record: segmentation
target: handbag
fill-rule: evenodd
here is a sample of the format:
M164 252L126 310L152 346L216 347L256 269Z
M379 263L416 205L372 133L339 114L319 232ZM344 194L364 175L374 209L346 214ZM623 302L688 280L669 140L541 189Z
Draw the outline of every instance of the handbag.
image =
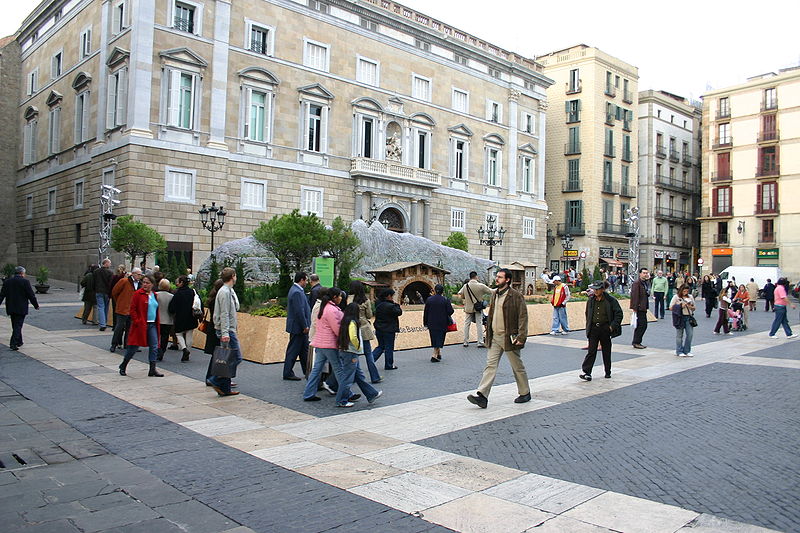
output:
M698 326L698 324L694 316L695 315L689 315L689 325L694 328Z
M211 375L216 377L229 378L234 377L235 373L236 352L230 349L227 342L220 345L215 348L212 357Z
M450 316L450 322L446 328L446 332L451 332L458 331L457 325L455 321Z
M192 304L193 317L198 320L204 319L204 313L201 301L196 291L192 291L194 292L193 305Z
M200 323L198 326L199 331L204 332L202 333L207 333L210 323L206 318L207 310L204 310L202 313Z
M467 282L466 286L467 290L471 297L474 301L473 306L475 313L484 311L486 305L484 301L477 299L471 289Z

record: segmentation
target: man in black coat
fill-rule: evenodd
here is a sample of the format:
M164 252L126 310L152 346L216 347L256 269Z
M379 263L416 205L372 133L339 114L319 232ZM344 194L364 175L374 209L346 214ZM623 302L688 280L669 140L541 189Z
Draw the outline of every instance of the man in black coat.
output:
M586 309L586 334L589 341L589 345L587 354L582 365L582 372L579 376L582 380L591 381L591 374L597 354L598 344L602 347L602 353L605 371L605 378L611 378L611 360L612 338L622 335L621 324L623 317L623 312L617 300L611 294L606 294L607 282L597 281L589 287L595 292L587 302Z
M763 295L765 299L765 311L775 311L774 306L774 298L775 286L768 277L767 281L762 290Z
M6 310L12 322L12 335L9 344L11 350L16 350L23 345L22 329L25 318L29 310L28 303L30 302L38 311L39 305L31 286L30 282L25 278L26 270L22 265L15 268L15 276L9 278L5 280L0 291L0 306L5 299L6 305Z

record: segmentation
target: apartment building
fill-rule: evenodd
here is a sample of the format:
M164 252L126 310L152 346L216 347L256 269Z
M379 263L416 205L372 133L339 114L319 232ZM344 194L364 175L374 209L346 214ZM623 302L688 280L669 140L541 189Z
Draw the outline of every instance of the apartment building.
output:
M751 78L742 84L706 93L703 97L703 161L701 234L705 273L718 272L728 266L779 266L784 274L795 280L800 277L800 184L800 67L793 67Z
M210 234L201 227L198 214L201 203L223 205L228 213L225 225L215 236L217 243L249 235L260 222L293 209L315 213L327 222L340 215L346 220L376 217L391 230L419 234L441 242L454 230L466 233L473 253L481 254L477 231L491 213L506 230L505 243L493 252L500 263L522 258L542 265L545 260L544 156L546 88L551 84L539 64L392 1L301 0L54 0L42 3L23 24L19 36L22 87L14 96L22 139L17 168L17 240L20 261L29 265L47 264L56 276L73 277L97 257L101 184L112 185L121 191L114 214L130 214L161 231L171 252L186 254L195 268L210 254Z
M671 271L694 271L699 252L699 236L700 182L701 174L699 164L702 110L682 97L663 91L648 90L639 92L638 122L639 170L638 202L640 221L640 256L642 265L656 270Z
M9 125L0 136L0 210L12 214L16 213L15 184L20 130L12 125L17 125L17 104L20 80L19 71L19 47L13 36L0 39L0 92L6 91L15 97L0 98L0 124ZM13 215L8 217L4 223L4 230L0 235L0 264L10 263L17 264L16 235L17 217Z
M560 271L571 266L578 268L600 265L609 268L625 268L628 261L627 225L623 222L627 208L636 205L638 165L637 147L638 123L633 116L638 107L638 69L596 48L582 44L535 58L544 66L544 73L555 82L548 90L546 170L546 196L550 211L547 236L549 267Z

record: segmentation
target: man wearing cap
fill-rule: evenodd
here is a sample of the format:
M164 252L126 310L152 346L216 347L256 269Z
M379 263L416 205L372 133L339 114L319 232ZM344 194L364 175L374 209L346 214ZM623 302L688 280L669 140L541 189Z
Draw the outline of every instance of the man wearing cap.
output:
M551 303L553 307L553 312L552 325L550 335L557 335L559 334L566 335L569 330L566 306L567 301L570 299L570 292L568 287L561 282L561 277L557 275L552 278L554 284L553 293L551 297Z
M598 344L601 346L606 379L611 377L611 361L612 339L622 334L621 325L623 318L623 312L617 300L611 295L606 293L607 282L597 281L590 286L594 293L587 302L586 309L586 334L589 341L589 345L587 354L582 365L582 373L578 376L585 381L591 381L591 375L597 354Z
M30 282L26 279L26 269L20 265L15 268L15 275L5 280L0 291L0 305L5 299L7 313L11 319L12 327L12 334L9 344L10 350L16 350L23 345L22 332L24 321L29 309L28 304L32 304L37 311L39 309L39 305L31 286Z

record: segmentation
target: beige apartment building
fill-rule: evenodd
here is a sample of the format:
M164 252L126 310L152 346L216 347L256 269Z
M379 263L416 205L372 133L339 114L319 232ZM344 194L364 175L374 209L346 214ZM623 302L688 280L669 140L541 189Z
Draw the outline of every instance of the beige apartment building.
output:
M778 266L792 281L800 278L800 195L800 66L749 78L746 83L706 93L703 97L703 120L702 241L703 273L718 272L728 266Z
M639 125L639 158L638 201L640 220L640 257L642 265L657 271L695 271L699 250L700 179L701 124L702 110L684 98L665 91L646 90L639 93L638 119Z
M24 23L17 37L21 52L21 88L14 96L22 139L17 166L17 249L19 261L29 266L48 265L55 276L73 278L98 257L101 184L121 190L114 215L131 214L164 234L171 252L186 254L195 269L210 254L210 234L201 227L198 213L201 203L223 205L229 214L215 243L248 236L261 221L294 209L318 214L327 224L335 217L370 220L373 214L391 230L418 234L442 242L455 230L468 236L471 252L482 255L477 230L491 213L506 230L504 244L493 251L499 263L522 259L543 265L545 258L545 221L544 180L546 88L551 84L539 64L392 1L296 0L54 0L42 3Z
M562 271L571 266L579 269L586 265L590 270L597 264L609 268L624 268L628 261L627 227L623 221L626 209L636 205L638 166L637 148L638 122L633 118L638 106L638 69L596 48L583 44L535 58L544 66L544 73L555 81L548 91L546 170L546 197L550 211L547 235L549 268Z

